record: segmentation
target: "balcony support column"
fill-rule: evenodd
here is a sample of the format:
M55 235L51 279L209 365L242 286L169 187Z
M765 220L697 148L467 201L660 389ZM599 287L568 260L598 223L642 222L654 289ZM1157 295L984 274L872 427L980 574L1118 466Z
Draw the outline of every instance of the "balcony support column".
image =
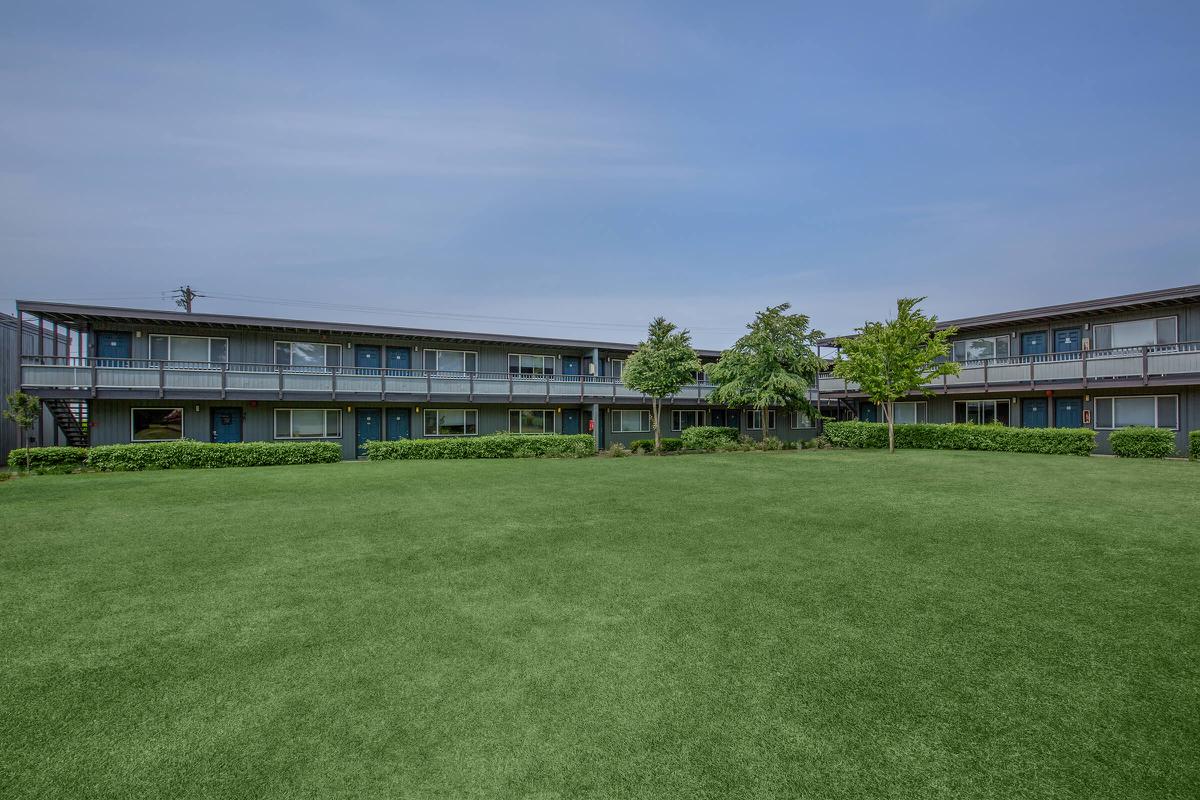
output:
M591 415L593 430L594 446L598 452L601 448L601 426L600 407L598 403L593 403L591 409Z

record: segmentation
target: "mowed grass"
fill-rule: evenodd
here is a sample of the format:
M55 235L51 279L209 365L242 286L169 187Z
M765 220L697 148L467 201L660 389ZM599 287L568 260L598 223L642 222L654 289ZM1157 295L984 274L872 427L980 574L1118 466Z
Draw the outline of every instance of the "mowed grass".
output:
M0 797L194 798L580 798L1195 798L1200 790L1200 546L1200 465L1003 454L904 451L774 453L622 459L373 463L233 470L37 477L1 483Z

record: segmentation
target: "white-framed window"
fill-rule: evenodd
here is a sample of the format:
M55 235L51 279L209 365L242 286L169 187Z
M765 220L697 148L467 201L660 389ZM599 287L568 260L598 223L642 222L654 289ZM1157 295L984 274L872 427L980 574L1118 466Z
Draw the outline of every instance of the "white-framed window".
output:
M762 412L759 408L754 410L749 410L745 412L746 430L762 430ZM768 429L772 430L776 428L776 411L772 409L768 411Z
M609 359L609 364L608 377L617 378L622 378L625 361L624 359Z
M1137 395L1131 396L1096 398L1094 417L1096 430L1113 430L1136 425L1179 430L1179 395Z
M897 424L910 424L923 423L927 422L927 402L923 401L907 401L903 402L895 402L893 405L894 422Z
M509 409L509 432L520 434L551 434L555 433L554 411L541 409Z
M671 431L681 431L691 427L706 425L706 412L702 410L672 410L671 415Z
M1176 315L1156 318L1152 318L1092 325L1093 349L1103 350L1152 345L1178 344L1178 320Z
M472 351L425 349L423 358L424 368L427 370L448 372L469 373L477 371L478 354Z
M131 408L130 427L130 441L135 442L154 442L179 440L183 439L183 427L184 411L183 407L153 408Z
M551 375L555 374L555 357L551 356L524 354L509 354L509 374L514 375L539 376Z
M792 430L811 429L816 428L809 415L801 411L794 411L790 413L790 426Z
M274 413L274 439L341 439L341 411L337 409L309 408L289 408L287 409L276 409Z
M286 341L275 341L275 364L300 368L318 368L337 367L341 366L342 354L342 347L338 344Z
M966 401L955 401L954 408L954 423L986 424L997 423L1008 425L1010 421L1010 402L1006 400L968 400Z
M612 426L614 432L647 432L651 430L651 416L649 411L627 410L612 410Z
M478 413L476 409L425 409L424 414L424 436L432 437L474 436L478 434Z
M954 360L960 362L985 359L1006 358L1010 356L1010 338L1007 334L994 336L965 339L956 341L953 346Z
M150 334L149 339L149 356L151 360L162 361L178 361L208 363L228 363L228 339L216 337L203 337L157 334Z

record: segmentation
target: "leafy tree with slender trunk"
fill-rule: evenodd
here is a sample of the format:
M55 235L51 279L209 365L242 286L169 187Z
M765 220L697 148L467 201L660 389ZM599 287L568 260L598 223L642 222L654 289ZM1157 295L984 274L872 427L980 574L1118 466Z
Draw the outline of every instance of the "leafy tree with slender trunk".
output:
M925 316L918 306L925 298L898 298L896 319L883 322L868 322L856 329L856 335L838 340L840 355L833 368L833 373L844 380L858 384L861 391L884 410L888 427L889 453L895 450L894 403L916 391L928 397L933 394L927 385L935 377L959 374L960 368L958 364L948 360L951 350L951 339L958 330L953 327L938 330L937 316Z
M647 338L626 361L622 373L622 379L625 385L650 397L655 448L656 453L661 452L661 412L663 399L678 392L684 387L694 382L696 373L702 368L698 357L692 347L690 333L661 317L657 317L649 325Z
M26 430L32 427L37 421L41 411L38 399L19 391L14 391L5 397L7 407L3 412L3 418L16 424L19 430L21 439L25 444L25 471L29 471L30 455L29 445L25 435Z
M789 314L790 304L785 303L756 313L754 321L747 325L748 333L739 338L731 348L723 352L718 362L707 369L709 380L717 385L710 397L710 402L734 406L748 406L762 413L762 437L765 442L768 435L769 408L775 407L788 411L802 411L815 419L820 413L809 400L809 390L817 380L823 364L816 351L817 343L824 335L821 331L810 328L810 317L802 314Z

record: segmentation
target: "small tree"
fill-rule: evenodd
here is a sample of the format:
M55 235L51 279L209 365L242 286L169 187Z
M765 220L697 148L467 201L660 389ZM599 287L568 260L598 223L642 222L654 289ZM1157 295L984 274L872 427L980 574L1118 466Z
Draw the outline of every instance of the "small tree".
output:
M652 420L656 453L661 451L661 410L663 398L676 393L695 380L695 373L701 369L701 364L691 345L690 333L686 330L680 330L662 317L657 317L649 324L647 340L639 343L638 349L626 360L621 378L627 387L651 397Z
M918 306L925 298L899 298L896 319L883 322L868 322L856 329L857 335L839 340L840 356L833 368L833 373L849 382L854 382L875 403L884 408L888 430L889 452L894 452L894 402L917 390L927 396L933 395L926 385L935 377L959 374L959 365L946 359L951 353L950 339L956 332L955 327L937 330L937 317L923 315Z
M769 408L777 407L790 411L800 410L815 418L819 413L809 399L809 390L818 378L823 363L816 353L816 343L823 335L822 331L811 329L809 316L801 314L789 314L790 304L785 303L756 313L755 320L747 325L748 331L729 349L723 352L717 363L708 368L707 375L717 385L710 397L710 403L749 406L762 412L762 439L767 439Z
M37 422L40 414L40 403L38 399L19 391L15 391L5 396L7 407L3 412L4 419L15 423L19 430L21 439L25 444L25 470L29 471L30 455L28 441L25 436L25 432Z

